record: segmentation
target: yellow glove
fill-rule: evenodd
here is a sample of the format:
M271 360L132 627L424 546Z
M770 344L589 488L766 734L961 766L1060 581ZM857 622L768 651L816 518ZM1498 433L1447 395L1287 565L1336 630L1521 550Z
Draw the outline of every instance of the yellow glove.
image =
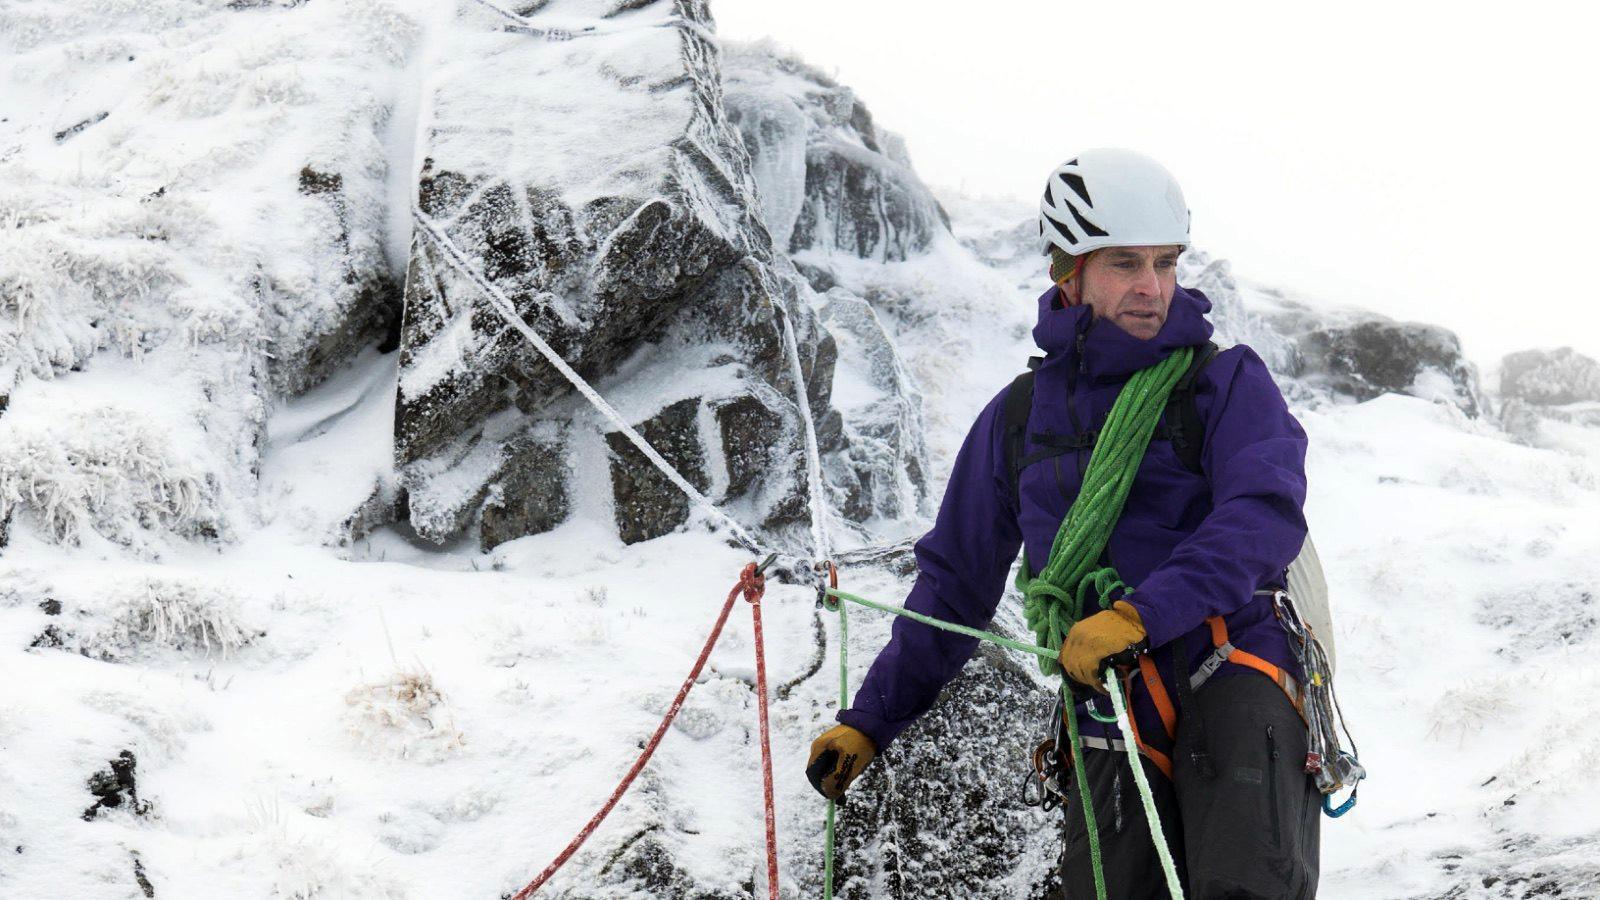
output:
M815 740L811 747L806 774L813 786L826 798L832 800L838 799L878 752L875 743L864 733L848 725L840 724L830 729Z
M1138 612L1130 603L1118 600L1112 607L1078 622L1071 628L1059 654L1060 665L1071 679L1104 692L1103 673L1111 658L1128 651L1140 649L1147 636Z

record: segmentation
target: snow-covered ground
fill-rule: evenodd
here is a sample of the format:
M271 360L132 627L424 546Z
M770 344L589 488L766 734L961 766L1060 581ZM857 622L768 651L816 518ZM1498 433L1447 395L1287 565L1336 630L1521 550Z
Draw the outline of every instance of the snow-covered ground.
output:
M111 336L74 332L75 306L51 346L27 346L38 378L3 411L0 465L49 457L77 545L47 539L50 523L19 515L0 554L0 898L473 898L514 892L544 866L605 798L665 709L747 556L695 529L628 547L617 540L604 485L576 485L571 519L554 531L479 552L475 546L433 547L390 527L347 543L341 524L392 472L396 357L367 349L305 395L279 400L262 342L306 340L300 320L261 311L243 273L256 267L301 292L291 309L340 307L338 257L303 271L339 226L293 184L305 151L353 140L367 165L345 183L368 194L396 193L390 165L409 172L406 91L415 87L428 14L418 3L328 3L322 43L258 34L281 55L244 54L250 19L219 26L194 3L145 3L139 22L165 22L165 37L110 35L132 3L79 23L55 69L2 73L44 100L52 76L77 80L57 123L67 127L128 102L111 64L140 56L139 77L172 90L225 146L196 145L166 173L95 169L143 134L112 117L65 139L73 157L28 156L20 133L0 123L0 159L73 184L70 191L7 182L4 209L45 217L84 268L129 249L110 236L146 221L180 239L137 251L149 270L107 269L110 286L156 271L173 291L140 326L159 333L204 298L229 327L127 356ZM1372 775L1353 814L1324 824L1323 898L1600 897L1600 605L1600 430L1547 419L1533 447L1445 403L1392 394L1359 405L1308 388L1289 392L1311 439L1309 517L1333 587L1342 702ZM639 783L550 891L553 897L636 897L604 880L625 839L649 834L699 885L744 897L764 883L751 624L739 603L701 682ZM937 496L973 414L1020 370L1043 276L1032 250L979 257L943 236L931 252L897 264L799 254L874 304L919 388ZM776 692L772 712L785 897L819 869L822 804L802 777L806 747L831 718L834 686L824 674ZM770 683L787 686L816 665L812 590L773 584L764 603ZM288 188L217 181L248 201L142 205L144 194L209 172L253 148L280 159ZM96 508L105 491L72 460L97 460L100 475L140 474L140 448L190 466L152 473L149 510ZM81 509L118 524L167 513L203 522L205 505L225 541L146 541L144 532L105 535ZM385 218L354 223L348 256L403 253L404 183ZM1011 206L945 197L958 237L974 240L1018 219ZM139 799L98 811L88 780L129 750ZM75 304L87 304L39 245L1 262ZM1243 283L1224 336L1273 341L1252 313L1280 294ZM861 611L852 615L852 677L857 683L887 634L887 621ZM255 115L281 93L344 124L328 133ZM907 579L865 567L843 573L847 589L891 601L904 596ZM25 50L42 22L59 26L58 4L31 3L2 19ZM874 523L884 540L917 534L925 520ZM325 79L277 61L317 58ZM205 42L206 53L186 54L182 36Z

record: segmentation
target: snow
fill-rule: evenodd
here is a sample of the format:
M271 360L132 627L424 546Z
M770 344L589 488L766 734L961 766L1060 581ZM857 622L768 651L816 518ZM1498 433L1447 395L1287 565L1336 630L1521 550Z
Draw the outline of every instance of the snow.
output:
M346 540L343 521L370 495L392 488L396 358L367 349L318 385L288 385L267 372L266 354L297 354L341 307L330 212L296 190L297 171L332 144L363 162L346 171L355 259L395 255L392 166L413 169L405 132L386 118L395 84L424 80L416 48L438 46L446 66L463 66L467 45L423 5L373 0L225 11L215 2L122 2L85 9L43 0L0 8L0 96L39 115L0 122L0 283L0 519L23 502L45 515L13 514L0 569L0 896L135 897L135 858L161 897L494 897L531 879L599 805L654 727L748 554L697 528L627 547L617 540L605 484L573 484L573 517L556 530L495 548L433 547L398 527ZM1553 879L1566 896L1598 896L1600 696L1600 430L1578 418L1539 417L1538 440L1524 443L1444 402L1395 394L1355 405L1285 384L1310 438L1308 514L1330 579L1341 659L1339 692L1371 776L1352 815L1324 823L1323 898L1503 897ZM893 339L900 359L842 363L834 397L852 409L882 395L885 376L913 391L925 420L936 497L973 415L1022 368L1042 275L1031 251L987 265L953 237L939 236L930 252L890 265L818 250L799 258L832 271ZM623 896L588 884L625 839L648 829L699 882L737 894L764 877L751 633L741 604L686 707L638 785L555 884L552 896ZM566 67L630 78L678 43L676 28L647 28L551 43L537 71L502 72L477 101L443 99L438 118L493 115L492 98L523 86L546 115L573 108L571 126L515 136L527 154L481 164L537 168L540 181L596 190L571 142L603 125L573 103ZM817 865L823 807L802 776L806 747L833 713L832 665L772 703L785 890ZM1185 281L1207 281L1224 338L1252 343L1277 365L1274 316L1337 318L1345 313L1241 280L1209 258L1186 264ZM633 422L683 396L715 396L730 383L707 347L692 383L664 361L632 360L596 386ZM770 683L787 684L813 663L814 590L773 583L763 602ZM143 817L123 807L80 819L94 800L84 782L125 748L135 752ZM594 149L609 171L688 113L641 85L626 141ZM1017 216L945 197L965 241L1014 227ZM851 677L857 685L890 626L863 612L852 616ZM846 588L892 602L909 583L882 570L845 571ZM884 539L919 533L926 519L872 523ZM562 3L551 8L576 29L600 6ZM578 428L581 453L605 454L599 434ZM762 197L780 221L794 196ZM111 112L58 144L54 132ZM473 53L513 37L484 31Z

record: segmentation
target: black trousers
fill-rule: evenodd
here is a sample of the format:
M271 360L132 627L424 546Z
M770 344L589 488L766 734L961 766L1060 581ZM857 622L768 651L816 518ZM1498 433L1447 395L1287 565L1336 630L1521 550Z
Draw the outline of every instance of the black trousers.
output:
M1213 679L1193 695L1215 776L1203 778L1183 748L1196 710L1181 711L1172 781L1141 756L1166 839L1188 897L1198 900L1306 900L1315 896L1318 877L1321 797L1303 766L1307 746L1306 727L1280 689L1268 678L1248 672ZM1083 775L1090 787L1097 822L1108 900L1168 897L1167 887L1125 752L1085 748ZM1095 893L1087 830L1075 780L1068 789L1061 879L1066 900L1093 900Z

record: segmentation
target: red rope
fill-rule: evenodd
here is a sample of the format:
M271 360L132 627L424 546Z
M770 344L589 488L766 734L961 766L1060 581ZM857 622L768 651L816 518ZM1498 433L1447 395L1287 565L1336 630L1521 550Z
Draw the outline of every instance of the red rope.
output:
M760 747L763 767L763 787L769 895L770 900L778 900L778 864L775 825L775 807L768 719L768 699L761 610L762 586L758 583L754 591L745 591L745 599L751 604L755 647L757 687L759 698Z
M725 624L737 597L742 593L759 609L758 604L764 588L764 580L752 562L741 573L739 581L729 593L710 634L669 709L639 756L602 807L547 867L531 882L513 896L511 900L526 900L538 890L570 859L612 810L646 764L682 707L688 693L697 680ZM769 873L772 895L776 897L776 861L773 826L772 792L769 765L767 771L767 806ZM763 700L761 714L763 752L767 753L764 669L760 654L759 612L757 615L758 678Z

